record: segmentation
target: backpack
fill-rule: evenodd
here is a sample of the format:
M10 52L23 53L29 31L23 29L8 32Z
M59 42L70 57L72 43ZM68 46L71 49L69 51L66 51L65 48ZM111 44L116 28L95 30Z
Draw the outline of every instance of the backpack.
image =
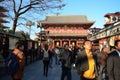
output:
M47 49L47 51L45 50L44 49L43 60L48 61L49 59L49 54Z
M17 57L17 56L19 53L19 52L15 55L12 51L5 60L5 70L8 74L12 74L16 73L19 69L19 63Z
M57 48L54 49L54 50L57 55L61 54L60 53L60 50Z

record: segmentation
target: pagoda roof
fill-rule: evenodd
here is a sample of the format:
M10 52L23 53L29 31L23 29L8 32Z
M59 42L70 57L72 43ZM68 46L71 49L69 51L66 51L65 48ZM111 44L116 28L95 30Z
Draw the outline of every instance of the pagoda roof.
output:
M1 18L0 19L0 23L9 23L9 22Z
M0 7L0 12L7 12L9 11L5 8L1 6Z
M9 17L6 15L2 12L0 12L0 17Z
M0 0L0 2L1 2L5 0Z
M120 16L120 12L116 12L114 13L109 13L104 15L104 17L116 16Z
M10 27L5 26L2 24L0 24L0 28L8 28Z
M58 24L88 24L93 25L95 21L89 21L85 15L52 15L54 16L50 15L47 15L45 19L46 20L38 21L38 25L43 24L47 24L45 25L49 24L47 25L51 24L55 24L53 25Z

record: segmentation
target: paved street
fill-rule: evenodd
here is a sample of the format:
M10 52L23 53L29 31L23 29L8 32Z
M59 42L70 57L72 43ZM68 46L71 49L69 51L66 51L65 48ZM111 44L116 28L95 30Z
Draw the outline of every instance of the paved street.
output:
M56 65L55 62L53 62L52 67L53 68L49 68L49 70L48 77L43 76L43 67L42 60L38 61L37 61L25 67L25 72L23 80L60 80L61 70L61 69L60 65ZM79 77L74 69L72 69L72 80L79 80ZM5 76L1 78L0 79L1 80L11 80L10 76Z

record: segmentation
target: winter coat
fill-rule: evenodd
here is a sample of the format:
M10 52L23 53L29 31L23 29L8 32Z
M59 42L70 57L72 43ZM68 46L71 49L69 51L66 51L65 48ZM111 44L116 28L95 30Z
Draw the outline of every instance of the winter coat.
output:
M24 61L25 63L24 58L24 53L17 49L14 49L13 53L15 54L19 53L17 56L17 57L19 64L19 70L15 73L12 75L13 79L22 79L22 78L24 74Z

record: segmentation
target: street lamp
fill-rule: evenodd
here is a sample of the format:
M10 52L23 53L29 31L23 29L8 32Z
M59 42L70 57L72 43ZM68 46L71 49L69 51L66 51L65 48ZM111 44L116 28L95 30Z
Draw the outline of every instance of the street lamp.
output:
M34 24L34 22L30 21L29 20L26 24L26 26L29 26L29 40L30 38L31 30L31 26L35 25Z
M50 40L49 40L47 35L49 34L49 31L45 31L44 26L46 25L44 25L40 22L39 21L39 25L36 26L40 28L40 32L35 35L39 36L40 40L39 38L39 44L40 46L42 42L42 38L43 38L48 41L46 42L49 44L50 44Z

